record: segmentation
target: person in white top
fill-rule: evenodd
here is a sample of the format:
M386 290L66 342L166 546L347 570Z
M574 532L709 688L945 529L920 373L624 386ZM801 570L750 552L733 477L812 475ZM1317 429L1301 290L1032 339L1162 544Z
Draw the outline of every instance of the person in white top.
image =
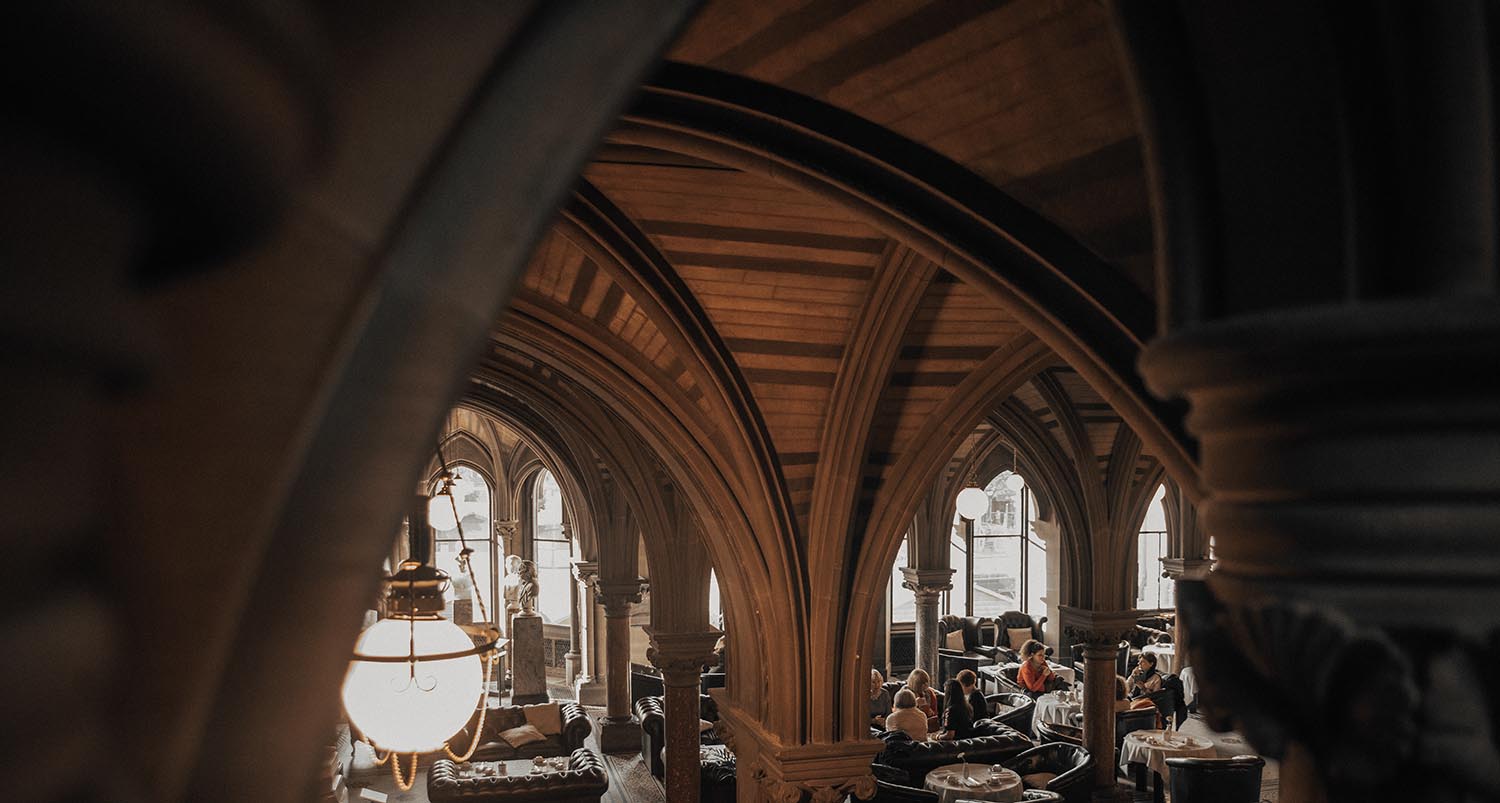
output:
M885 719L885 726L888 731L903 730L912 740L921 741L927 739L927 717L917 706L917 696L909 689L903 688L895 695L893 712Z

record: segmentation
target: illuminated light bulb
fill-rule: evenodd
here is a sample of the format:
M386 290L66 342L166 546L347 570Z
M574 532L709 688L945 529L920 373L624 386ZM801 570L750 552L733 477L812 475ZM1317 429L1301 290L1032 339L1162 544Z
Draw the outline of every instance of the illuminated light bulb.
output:
M457 526L452 499L448 493L439 492L431 496L428 505L428 522L431 527L438 531L454 530Z
M440 617L410 619L399 617L380 620L362 633L355 647L356 655L376 657L406 657L414 653L419 657L414 665L407 661L382 662L355 659L350 663L341 694L350 720L369 741L381 749L403 753L421 753L437 750L462 729L476 710L483 688L483 661L475 654L437 660L420 659L421 655L439 655L472 650L474 643L468 634L452 623Z
M957 495L956 506L959 515L966 519L976 520L989 510L989 498L985 491L978 487L972 486L964 489Z
M1011 473L1004 481L1005 487L1011 491L1018 492L1022 490L1026 484L1024 479L1018 473Z

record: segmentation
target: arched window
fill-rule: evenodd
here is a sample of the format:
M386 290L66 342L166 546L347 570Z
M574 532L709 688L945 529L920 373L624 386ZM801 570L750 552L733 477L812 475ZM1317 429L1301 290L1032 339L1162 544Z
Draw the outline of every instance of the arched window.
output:
M1141 609L1171 608L1175 606L1173 581L1162 576L1162 559L1168 556L1168 548L1164 505L1165 487L1159 486L1145 513L1138 535L1137 588L1136 608Z
M566 625L571 624L570 569L572 554L572 542L563 529L563 504L561 490L552 474L545 469L539 472L533 483L531 529L533 559L537 568L539 592L537 611L547 624Z
M491 489L485 477L473 468L461 464L453 467L454 480L452 488L460 517L464 540L473 551L470 558L475 584L468 580L468 573L459 568L458 557L462 547L457 526L446 530L434 530L433 558L435 566L449 574L452 584L447 594L446 615L452 622L469 623L479 616L478 606L474 602L475 587L483 596L492 616L494 588L491 571ZM461 610L455 619L455 608L464 609L463 602L467 602L467 611ZM437 491L436 482L431 490Z
M710 574L708 608L710 625L717 628L723 629L723 614L719 583L715 572L711 569Z
M902 585L905 579L902 569L907 565L908 545L909 535L904 537L894 561L891 575L890 600L890 619L892 623L910 623L915 621L915 600L914 593Z
M971 539L963 520L955 514L952 541L956 584L963 583L966 592L961 595L955 590L951 612L975 616L994 617L1012 609L1039 616L1045 614L1045 598L1047 591L1047 545L1032 526L1037 501L1026 484L1013 491L1007 483L1013 475L1008 470L995 476L984 488L990 501L988 511L973 523ZM957 563L961 555L965 562Z

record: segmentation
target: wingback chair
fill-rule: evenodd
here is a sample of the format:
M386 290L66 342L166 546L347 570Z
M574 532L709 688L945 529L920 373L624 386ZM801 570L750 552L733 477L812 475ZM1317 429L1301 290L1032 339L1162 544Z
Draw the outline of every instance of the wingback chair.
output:
M1170 771L1170 792L1173 803L1255 803L1261 799L1261 783L1265 760L1259 756L1242 755L1224 759L1177 757L1165 759Z
M1037 741L1044 744L1055 743L1064 743L1082 746L1082 728L1070 725L1055 724L1040 720L1036 720L1034 724Z
M1096 763L1086 749L1080 746L1058 742L1036 746L1005 762L1002 766L1017 773L1028 786L1058 793L1069 803L1086 803L1091 797L1093 784L1092 775Z
M1000 705L1008 706L1009 710L1002 713L992 715L991 719L1013 728L1024 734L1030 734L1032 730L1032 722L1036 704L1033 698L1025 694L1010 692L986 695L986 701L993 711Z
M1030 638L1043 642L1043 624L1049 620L1047 616L1033 617L1021 611L1006 611L994 620L997 633L996 643L1000 646L995 661L999 661L1020 662L1019 651L1011 647L1008 635L1010 630L1025 628L1031 631ZM1054 651L1049 646L1046 650L1047 657L1051 658Z
M957 652L967 657L978 658L985 664L995 662L997 651L997 628L994 620L983 617L965 617L949 614L939 618L938 627L941 649ZM948 645L949 633L962 633L963 650Z

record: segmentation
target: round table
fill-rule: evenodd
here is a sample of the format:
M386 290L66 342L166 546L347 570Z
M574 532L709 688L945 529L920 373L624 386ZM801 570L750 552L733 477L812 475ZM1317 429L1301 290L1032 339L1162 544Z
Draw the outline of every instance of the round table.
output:
M1126 768L1133 763L1143 764L1165 780L1169 778L1169 770L1165 760L1170 757L1197 757L1216 758L1217 753L1212 742L1200 737L1190 736L1178 732L1170 744L1164 742L1164 730L1135 730L1124 737L1120 752L1121 765Z
M1051 724L1073 725L1072 715L1082 711L1082 702L1064 702L1055 691L1036 697L1034 719Z
M927 773L924 788L939 795L939 803L953 803L960 800L1007 801L1021 801L1023 792L1023 786L1019 774L1004 768L996 778L991 776L991 765L975 763L966 764L958 763L935 768ZM965 777L980 783L976 786L971 786L964 782Z

